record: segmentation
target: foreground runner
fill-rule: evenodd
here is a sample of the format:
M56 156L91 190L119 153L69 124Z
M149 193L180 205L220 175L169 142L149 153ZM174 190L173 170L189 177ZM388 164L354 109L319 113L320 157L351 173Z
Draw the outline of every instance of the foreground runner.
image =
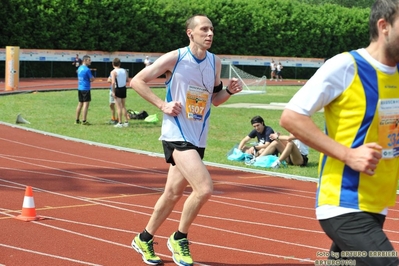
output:
M194 264L190 252L187 236L189 228L203 206L211 196L213 189L213 183L210 175L202 160L204 156L209 124L211 103L217 106L229 99L230 95L240 92L243 86L237 79L230 80L227 88L223 90L223 85L220 79L221 67L221 59L207 51L211 46L214 36L212 23L205 15L195 15L186 21L186 32L190 42L189 46L166 53L149 66L145 68L132 79L131 86L143 98L157 107L164 113L161 137L166 161L170 166L164 192L156 203L153 213L143 232L135 237L132 242L132 247L141 254L145 263L155 265L162 263L161 259L156 255L153 249L153 237L157 230L170 214L189 184L192 191L185 201L177 231L172 234L168 240L167 245L173 255L175 264L185 266ZM153 93L147 83L164 74L166 75L166 101L162 100Z
M281 125L306 144L322 153L319 168L320 176L316 201L316 215L324 231L333 241L329 254L330 265L345 264L378 266L399 265L398 255L383 230L383 226L389 207L395 204L399 172L399 146L397 142L399 134L399 75L398 71L399 55L399 0L377 0L371 9L369 26L371 42L368 47L337 55L326 62L286 106L280 121ZM311 120L311 115L323 107L326 121L326 135Z

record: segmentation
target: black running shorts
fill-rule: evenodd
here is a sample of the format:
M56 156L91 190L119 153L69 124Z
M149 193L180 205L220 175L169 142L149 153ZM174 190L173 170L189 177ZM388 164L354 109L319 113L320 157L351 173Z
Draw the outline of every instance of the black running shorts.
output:
M195 149L198 153L202 160L204 158L205 148L200 148L188 142L180 141L172 142L162 141L164 152L166 162L175 165L175 163L173 157L173 152L175 149L179 151L183 151L191 149Z
M89 90L78 90L78 96L79 102L90 102L91 100L91 91Z
M127 90L126 86L122 87L119 87L115 88L115 96L122 99L125 98L126 98L127 94Z

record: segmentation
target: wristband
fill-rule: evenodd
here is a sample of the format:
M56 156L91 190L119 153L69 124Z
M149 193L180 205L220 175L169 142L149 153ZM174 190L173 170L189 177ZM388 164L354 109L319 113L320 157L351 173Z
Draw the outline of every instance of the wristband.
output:
M218 86L214 86L213 91L213 93L217 93L222 90L223 86L222 80Z
M228 89L228 85L225 90L226 90L226 91L229 95L233 95L233 93L231 93Z

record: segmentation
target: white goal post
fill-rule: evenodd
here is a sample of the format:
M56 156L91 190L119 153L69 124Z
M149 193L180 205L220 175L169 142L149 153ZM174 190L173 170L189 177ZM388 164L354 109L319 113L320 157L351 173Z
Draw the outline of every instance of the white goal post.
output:
M257 77L244 71L230 63L223 62L222 68L221 79L227 79L236 78L240 80L243 84L243 88L242 92L241 92L236 95L266 93L266 86L267 76Z

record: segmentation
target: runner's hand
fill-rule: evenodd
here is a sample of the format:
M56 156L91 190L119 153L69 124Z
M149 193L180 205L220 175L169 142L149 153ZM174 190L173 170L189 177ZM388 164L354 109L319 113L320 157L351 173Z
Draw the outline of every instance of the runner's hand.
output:
M161 109L162 112L168 115L175 116L179 115L181 113L182 107L181 103L180 102L172 101L171 102L165 103L164 104Z
M374 172L378 165L379 161L382 157L381 153L382 147L376 143L367 143L357 148L351 149L348 153L344 161L344 163L356 171L364 173L371 176L374 175Z

